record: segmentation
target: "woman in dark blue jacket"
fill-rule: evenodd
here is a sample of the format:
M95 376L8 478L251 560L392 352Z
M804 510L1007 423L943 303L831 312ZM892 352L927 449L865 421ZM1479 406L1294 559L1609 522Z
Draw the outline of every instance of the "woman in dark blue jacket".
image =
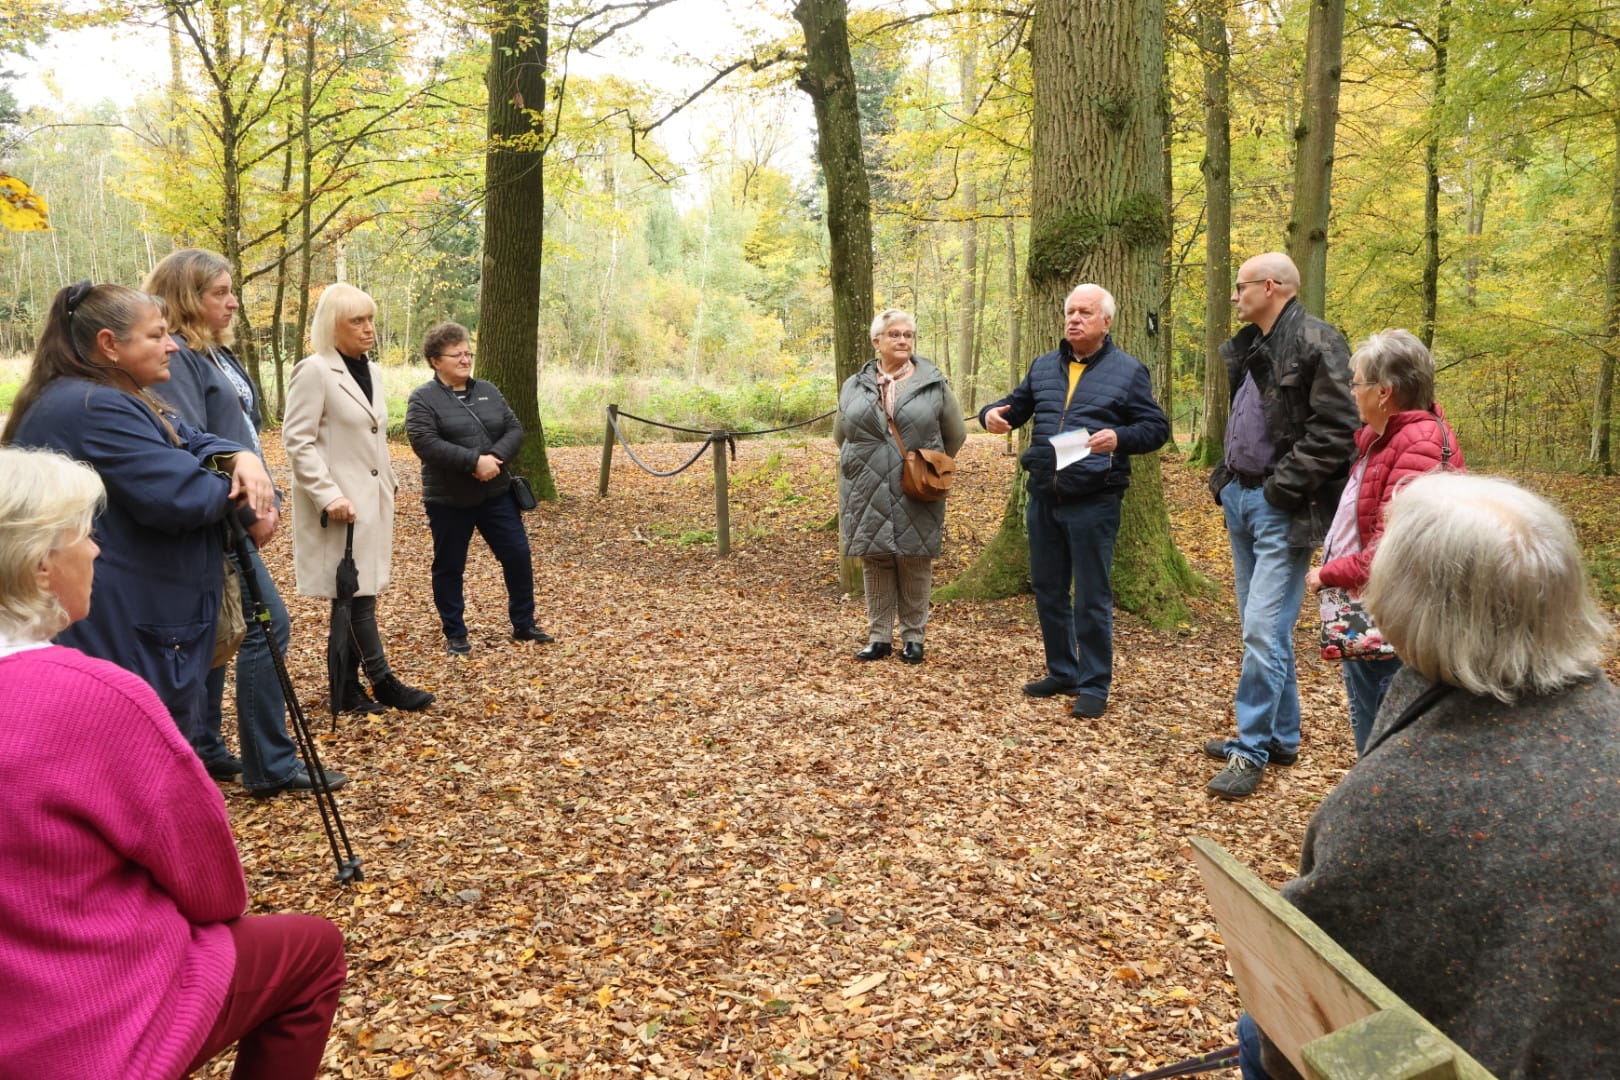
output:
M231 349L233 321L240 304L234 292L230 264L215 252L192 248L173 252L160 261L145 281L145 290L165 300L171 336L178 350L171 356L170 377L162 392L179 417L195 427L251 448L263 459L259 435L264 415L257 387ZM231 757L221 737L226 669L223 664L210 670L207 680L206 745L196 747L212 777L225 780L240 771L243 785L256 797L270 797L284 791L309 791L314 784L286 727L286 705L268 641L259 629L250 627L236 658L236 722L242 758ZM247 566L237 565L245 610L252 599L245 576L250 573L270 616L271 633L284 655L290 642L290 619L256 544L248 544ZM326 769L327 784L335 790L348 782L343 774ZM280 521L274 508L263 531L272 536Z
M242 446L201 431L175 418L149 388L168 379L172 343L160 299L120 285L82 283L60 290L53 302L29 371L0 442L59 450L96 468L109 497L93 528L101 551L95 566L97 602L90 615L62 632L56 641L125 668L149 682L192 745L197 746L206 716L205 681L212 657L223 583L222 522L236 501L244 502L261 520L252 527L263 536L263 517L274 509L274 488L260 459Z
M525 432L497 387L472 377L473 354L468 330L456 323L444 323L427 332L423 352L435 376L412 392L407 406L406 431L413 450L422 461L422 491L434 545L432 590L450 656L466 656L471 652L464 616L464 571L473 530L481 534L502 566L514 641L548 643L555 640L536 626L531 551L506 464L520 450Z

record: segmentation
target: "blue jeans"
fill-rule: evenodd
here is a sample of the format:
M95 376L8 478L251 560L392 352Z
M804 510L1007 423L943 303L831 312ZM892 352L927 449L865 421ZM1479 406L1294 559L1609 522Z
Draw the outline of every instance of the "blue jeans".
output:
M1272 743L1286 751L1296 751L1300 741L1300 714L1293 637L1304 594L1312 549L1289 546L1290 514L1269 504L1261 487L1245 489L1234 480L1221 490L1221 500L1234 561L1236 591L1242 627L1244 649L1235 702L1238 739L1228 742L1227 753L1236 752L1256 765L1265 766Z
M299 766L298 750L286 729L286 707L279 678L261 627L252 621L253 601L245 580L238 580L242 591L244 616L249 620L246 634L236 659L236 710L243 785L251 789L273 787L287 780ZM249 540L250 566L260 595L270 615L271 632L284 657L290 640L290 618L258 551ZM206 721L213 741L218 741L222 724L225 669L223 665L208 672ZM223 756L224 744L220 740L215 757L204 757L205 763Z
M1241 1071L1242 1080L1271 1080L1271 1076L1265 1069L1262 1062L1262 1047L1260 1031L1250 1015L1245 1012L1240 1016L1236 1031L1239 1050L1239 1064Z
M1031 495L1026 511L1030 572L1049 675L1078 688L1079 695L1106 704L1111 684L1113 603L1110 574L1114 547L1120 522L1122 497L1120 493L1101 493L1079 501L1055 504Z
M431 575L434 600L446 638L466 637L467 629L464 620L464 573L471 538L475 529L482 536L501 565L508 598L509 617L515 631L534 626L535 607L531 551L522 518L510 493L505 491L472 508L463 508L437 503L424 503L434 545Z
M1342 664L1344 680L1349 701L1351 722L1358 758L1362 755L1377 713L1391 680L1403 665L1398 657L1371 661L1347 661Z

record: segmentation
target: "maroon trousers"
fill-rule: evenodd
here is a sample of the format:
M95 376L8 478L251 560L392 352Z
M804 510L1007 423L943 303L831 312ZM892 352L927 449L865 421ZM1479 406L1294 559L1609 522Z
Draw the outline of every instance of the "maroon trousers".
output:
M190 1074L232 1044L238 1045L232 1080L312 1080L317 1076L346 973L343 938L338 928L321 917L293 914L242 917L229 924L236 948L236 966L216 1023L186 1073Z

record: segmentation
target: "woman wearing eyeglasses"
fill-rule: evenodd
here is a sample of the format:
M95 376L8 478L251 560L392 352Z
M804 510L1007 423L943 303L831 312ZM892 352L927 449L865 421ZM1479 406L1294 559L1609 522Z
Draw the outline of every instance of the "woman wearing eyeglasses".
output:
M525 436L519 421L495 385L472 378L473 352L467 329L450 321L428 331L422 350L434 376L410 394L405 427L413 450L421 460L423 497L434 546L431 574L433 595L450 656L469 656L470 646L464 615L464 574L470 541L475 529L484 539L502 566L514 642L551 643L554 639L536 625L531 549L512 488L512 476L505 463L517 455Z
M832 436L840 449L840 519L845 555L861 558L869 629L867 646L854 656L859 661L876 661L892 655L894 626L897 616L903 645L899 659L908 664L922 664L932 581L932 560L940 554L945 501L923 502L906 497L902 489L903 456L895 431L906 448L941 450L954 457L967 438L960 407L943 373L932 362L914 354L916 323L908 312L891 308L880 313L871 325L871 337L877 356L843 383Z
M1435 398L1433 358L1421 341L1405 329L1376 332L1360 344L1351 358L1352 391L1363 426L1355 435L1358 453L1324 544L1321 566L1308 572L1307 585L1314 590L1338 586L1358 596L1368 583L1373 557L1384 528L1386 507L1394 494L1415 477L1439 468L1460 472L1465 466L1462 451ZM1357 757L1363 753L1381 702L1402 661L1392 651L1380 659L1344 659L1342 666Z

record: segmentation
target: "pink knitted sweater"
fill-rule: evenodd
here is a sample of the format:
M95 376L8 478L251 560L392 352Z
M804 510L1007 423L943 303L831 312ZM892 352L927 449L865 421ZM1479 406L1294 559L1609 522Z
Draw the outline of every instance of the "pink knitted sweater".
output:
M67 648L51 647L0 657L0 950L0 1080L178 1078L198 1051L221 1009L236 961L227 922L243 914L248 895L221 796L149 686L124 670Z

